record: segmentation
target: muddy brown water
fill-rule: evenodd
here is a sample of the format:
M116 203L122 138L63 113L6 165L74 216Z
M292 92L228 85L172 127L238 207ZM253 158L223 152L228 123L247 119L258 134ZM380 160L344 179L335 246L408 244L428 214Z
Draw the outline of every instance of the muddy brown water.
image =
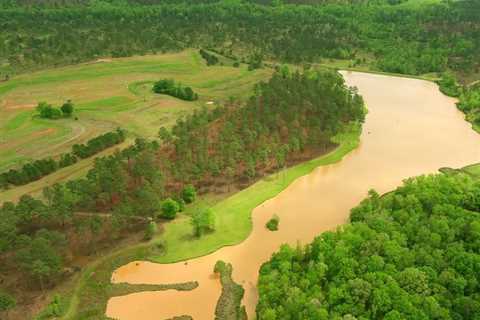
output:
M381 193L394 189L405 178L426 173L435 173L439 167L460 167L480 161L480 136L474 132L454 105L455 100L442 95L435 84L420 80L353 72L342 72L349 85L358 87L366 102L369 110L361 138L361 145L338 163L318 168L309 174L296 180L280 194L253 210L253 231L247 239L237 246L225 247L207 256L175 264L158 264L146 262L133 262L116 270L112 277L112 282L119 282L156 284L185 282L195 280L199 282L199 287L193 291L183 292L172 290L161 292L143 292L112 298L107 305L107 316L123 320L158 320L186 314L190 315L196 320L213 320L215 306L221 290L219 280L212 272L215 262L220 259L233 264L235 281L243 285L245 289L244 300L250 319L254 318L257 297L256 284L260 267L282 243L307 243L323 231L334 228L347 221L350 209L359 203L372 187ZM276 232L267 231L264 224L275 212L280 218L280 229Z

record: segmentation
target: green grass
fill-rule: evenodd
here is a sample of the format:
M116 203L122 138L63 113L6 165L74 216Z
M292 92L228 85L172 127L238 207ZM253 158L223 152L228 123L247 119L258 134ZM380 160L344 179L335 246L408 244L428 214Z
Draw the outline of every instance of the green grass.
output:
M27 122L29 118L33 117L33 112L29 111L25 111L27 112L22 112L18 114L6 124L4 128L6 132L11 131L17 129Z
M472 164L462 168L458 169L451 168L445 167L440 169L439 171L443 173L448 175L461 174L466 174L476 179L480 179L480 163L476 163L478 164Z
M319 166L331 164L340 161L345 155L358 146L361 129L359 125L351 126L345 133L337 136L335 140L339 145L335 150L328 154L284 170L278 174L274 174L266 178L222 201L212 207L216 215L216 232L208 234L197 240L191 237L192 230L189 221L186 217L167 224L161 240L166 242L168 251L161 255L151 255L150 260L161 263L172 263L205 255L213 252L225 246L238 244L248 236L252 229L251 211L262 203L278 194L299 177L309 173Z
M480 178L480 164L474 164L465 167L461 169L463 172L468 174L476 178Z
M76 109L82 111L89 110L87 111L114 112L119 112L128 110L130 106L133 102L133 99L123 96L115 96L113 97L105 98L84 103L76 105Z

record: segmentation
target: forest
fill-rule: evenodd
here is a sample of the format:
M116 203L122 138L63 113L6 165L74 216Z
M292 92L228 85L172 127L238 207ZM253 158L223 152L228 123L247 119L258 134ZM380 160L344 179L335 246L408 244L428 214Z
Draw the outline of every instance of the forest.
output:
M377 70L415 75L450 70L459 75L477 73L479 66L480 43L479 2L474 0L456 1L439 1L423 5L407 4L390 5L400 1L377 1L378 4L343 1L300 1L308 3L321 3L321 5L297 5L297 1L286 2L274 1L269 6L251 2L229 1L150 1L146 0L124 1L74 1L65 6L65 1L42 1L46 4L39 9L29 6L33 1L3 1L4 10L0 10L0 68L1 78L8 79L17 73L35 69L81 62L105 56L119 57L179 50L194 47L214 48L218 51L246 62L254 56L286 62L299 63L321 62L326 59L350 59L355 64L366 64Z
M464 174L423 176L406 180L403 186L381 197L373 190L369 192L369 197L351 211L350 223L333 231L325 232L308 245L293 247L285 245L261 268L259 283L260 300L257 309L258 320L286 319L420 319L476 319L480 318L480 271L480 182Z
M364 118L364 102L355 90L347 87L341 75L333 71L307 71L303 74L296 72L292 73L285 67L273 75L271 79L256 86L251 98L243 105L219 107L211 111L204 109L184 118L180 118L172 129L160 128L160 141L137 138L134 144L110 156L95 158L93 167L85 177L44 188L41 200L25 194L17 203L5 202L0 208L0 251L4 267L21 276L18 282L10 284L9 290L20 287L34 289L51 288L65 279L65 267L70 266L76 254L94 252L100 241L114 242L125 232L146 228L145 237L149 239L154 231L151 221L171 220L188 204L195 200L197 192L204 193L220 186L243 188L265 174L283 168L288 165L324 153L335 145L329 140L351 122L362 122ZM210 210L202 210L192 216L192 235L199 237L214 230L214 218ZM73 146L73 155L81 158L88 155L102 145L102 141L118 141L113 135L124 137L124 132L120 130L95 139L84 145ZM227 192L224 187L216 190Z
M248 185L257 177L284 167L289 164L313 157L314 154L320 154L334 147L330 139L351 121L364 121L363 99L355 91L347 88L342 77L335 72L326 71L299 73L290 73L288 68L283 68L273 76L268 83L260 83L254 88L255 93L242 109L231 106L218 108L212 112L203 110L183 119L179 119L170 132L161 127L159 134L165 149L160 155L164 169L164 177L167 184L182 182L195 184L199 189L207 189L220 183L229 185L233 180L243 185Z

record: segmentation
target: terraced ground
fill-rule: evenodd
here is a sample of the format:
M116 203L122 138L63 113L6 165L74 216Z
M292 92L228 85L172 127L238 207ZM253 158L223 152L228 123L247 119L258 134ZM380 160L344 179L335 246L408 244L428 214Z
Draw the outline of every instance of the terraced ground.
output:
M211 101L219 102L227 100L231 97L244 98L249 95L254 84L263 79L267 79L271 73L271 69L248 71L244 64L235 69L227 58L222 57L222 65L208 67L195 49L178 53L113 59L100 59L94 62L22 75L0 84L0 172L16 167L32 159L58 155L71 149L72 144L82 143L104 132L120 127L127 129L132 137L155 137L160 126L168 126L174 123L179 116L187 114L204 105L212 106ZM24 193L32 193L53 182L80 175L86 172L90 158L57 172L54 178L38 180L31 189L30 184L21 188L21 192L13 189L0 194L0 201L13 199ZM193 88L201 98L194 102L187 102L169 96L153 94L151 88L153 82L163 78L171 78ZM57 106L70 99L75 103L75 118L55 120L40 119L36 115L35 106L42 100Z

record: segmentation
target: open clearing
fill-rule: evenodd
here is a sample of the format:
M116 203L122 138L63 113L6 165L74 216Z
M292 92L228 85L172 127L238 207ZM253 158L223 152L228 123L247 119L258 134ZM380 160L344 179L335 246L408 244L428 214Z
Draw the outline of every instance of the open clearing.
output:
M60 68L19 76L9 81L0 84L0 172L13 168L33 159L59 155L70 150L73 144L82 143L104 132L120 127L127 129L132 137L140 136L148 138L156 136L160 126L171 126L179 116L185 115L202 106L214 107L209 101L220 102L225 101L232 97L242 99L249 96L252 87L256 82L269 77L272 71L268 68L249 72L244 64L239 68L228 66L207 66L196 50L189 50L178 53L113 59ZM153 82L163 78L171 78L193 89L200 97L199 101L191 102L183 101L169 96L153 94L151 90ZM71 119L48 120L36 117L35 107L39 101L45 101L55 106L59 106L69 98L75 103L75 115L79 120ZM85 171L85 165L78 167Z

